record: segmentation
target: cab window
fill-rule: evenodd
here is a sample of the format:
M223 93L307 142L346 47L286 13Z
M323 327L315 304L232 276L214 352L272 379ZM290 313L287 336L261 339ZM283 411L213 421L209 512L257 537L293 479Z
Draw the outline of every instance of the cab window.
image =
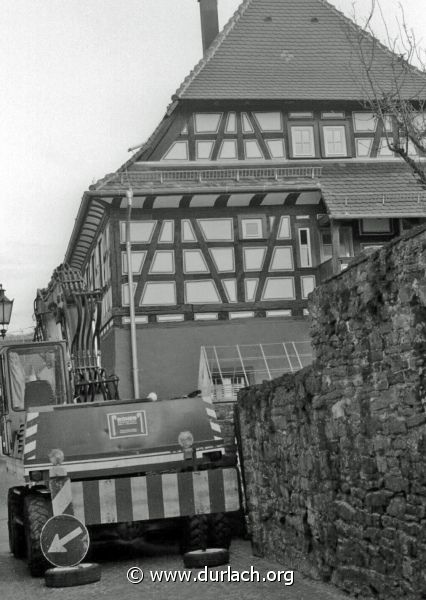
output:
M38 406L63 403L65 399L65 385L60 348L53 346L43 346L43 348L13 348L8 351L8 364L11 402L13 410L26 410L32 406Z

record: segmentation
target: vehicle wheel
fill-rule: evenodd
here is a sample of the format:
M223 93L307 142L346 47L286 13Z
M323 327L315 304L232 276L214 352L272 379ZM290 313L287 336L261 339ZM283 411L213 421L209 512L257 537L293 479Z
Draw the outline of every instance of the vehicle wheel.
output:
M184 524L182 537L181 550L183 553L195 550L204 550L208 544L207 534L208 536L208 521L206 515L194 515L186 519Z
M216 548L222 548L229 549L231 543L232 535L230 524L227 515L223 513L216 513L209 516L209 546Z
M184 566L188 568L198 568L220 566L229 562L229 550L222 548L208 548L204 550L197 550L188 552L183 555Z
M82 585L98 582L101 578L101 568L99 564L93 563L83 563L72 567L59 567L48 569L45 574L45 582L47 587L66 587Z
M43 527L46 522L52 515L51 504L49 500L41 496L35 495L29 495L24 500L24 514L25 534L27 553L27 561L30 572L33 577L42 576L46 570L51 566L44 556L41 549L40 542L40 535Z
M21 523L17 522L18 518L22 523L23 515L23 498L21 494L17 493L13 487L8 492L8 522L9 544L10 552L17 558L24 558L26 555L26 548L24 527Z

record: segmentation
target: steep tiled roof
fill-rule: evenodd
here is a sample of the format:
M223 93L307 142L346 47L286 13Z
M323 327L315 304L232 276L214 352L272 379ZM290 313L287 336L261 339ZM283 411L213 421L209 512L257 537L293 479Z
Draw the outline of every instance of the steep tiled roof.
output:
M176 92L177 98L192 99L343 99L363 99L360 64L357 58L357 39L361 30L325 0L245 0L200 62L185 80ZM389 82L394 80L394 69L399 72L402 68L395 55L378 43L374 41L374 61L371 73L383 90L389 90ZM426 78L417 70L410 68L404 76L404 87L407 97L417 97L420 91L426 92ZM362 47L368 58L373 47L373 38L365 34Z
M373 216L391 217L426 216L426 192L420 185L410 169L404 162L395 160L383 162L376 161L364 162L357 162L325 163L322 173L321 182L323 197L330 215L335 218L355 218Z

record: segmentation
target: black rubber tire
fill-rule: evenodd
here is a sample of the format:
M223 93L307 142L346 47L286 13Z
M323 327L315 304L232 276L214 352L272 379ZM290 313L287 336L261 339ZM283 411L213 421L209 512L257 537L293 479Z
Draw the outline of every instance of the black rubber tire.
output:
M183 560L185 568L196 568L213 567L228 564L229 560L229 550L222 548L208 548L205 550L199 550L188 552L183 555Z
M56 587L54 588L77 586L98 582L101 578L101 568L99 564L93 563L83 563L72 567L59 567L48 569L45 574L45 582L47 587Z
M42 576L51 565L43 555L40 544L40 536L43 526L52 515L51 503L49 499L38 495L33 494L25 497L24 502L24 512L25 534L27 553L27 562L30 573L33 577L37 577Z
M196 550L205 550L208 545L208 520L207 515L195 515L185 519L181 542L181 552L184 553Z
M232 532L228 517L225 513L216 513L209 516L209 536L208 538L210 547L230 549L232 537Z
M17 519L23 520L23 497L22 492L17 494L14 487L8 490L8 522L9 544L10 551L15 558L25 558L26 554L26 546L24 526L16 521Z

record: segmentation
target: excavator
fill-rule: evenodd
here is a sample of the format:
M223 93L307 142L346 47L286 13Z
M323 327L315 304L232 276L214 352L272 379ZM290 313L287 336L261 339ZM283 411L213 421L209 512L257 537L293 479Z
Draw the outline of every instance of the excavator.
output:
M38 290L34 305L36 324L34 342L4 345L0 350L0 422L1 452L9 471L15 474L19 482L8 490L8 526L10 551L17 558L26 558L31 576L41 576L51 566L41 548L40 538L44 525L53 515L72 514L86 526L92 541L109 532L113 536L144 536L172 525L179 531L182 552L204 550L208 547L229 548L231 538L228 516L240 510L240 491L236 458L226 454L214 407L209 398L198 396L156 401L147 398L119 399L119 379L114 375L107 375L101 364L100 337L102 290L89 291L79 271L64 264L55 269L47 288ZM61 501L57 483L60 479L69 495L67 502Z

